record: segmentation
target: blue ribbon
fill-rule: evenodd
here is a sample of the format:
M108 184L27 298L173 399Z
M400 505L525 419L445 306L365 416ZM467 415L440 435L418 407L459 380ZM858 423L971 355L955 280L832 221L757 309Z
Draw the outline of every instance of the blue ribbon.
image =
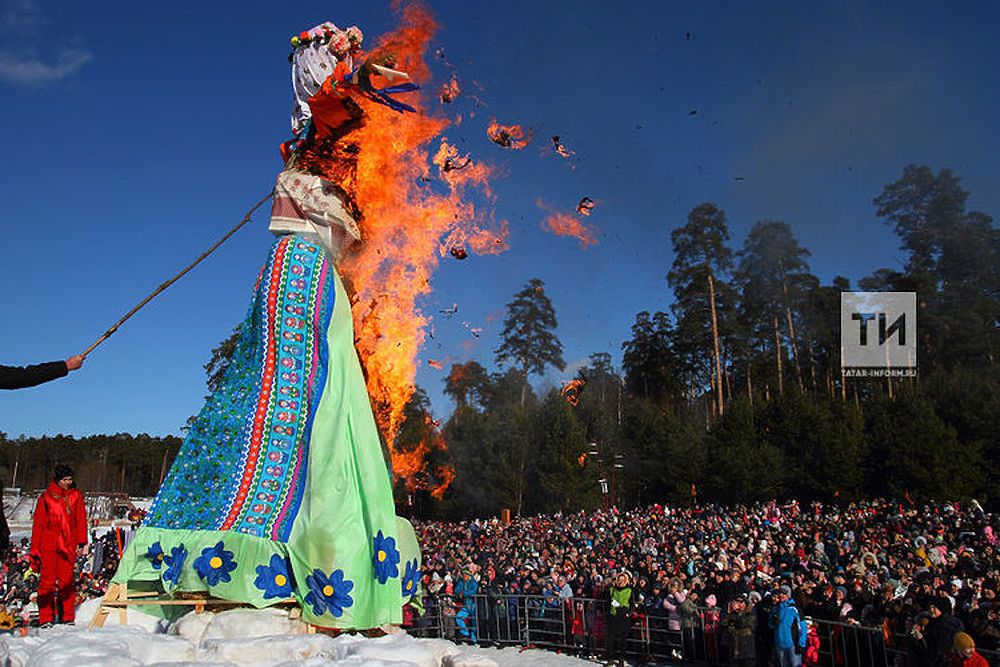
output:
M412 82L408 82L379 89L374 88L368 89L362 88L368 98L376 102L387 106L398 112L416 112L415 108L391 97L391 94L414 91L420 88L418 84Z
M397 112L416 112L415 108L390 96L393 94L416 91L421 87L413 82L392 85L381 89L372 87L365 79L360 79L359 88L368 98L375 102L389 107ZM352 72L344 76L342 82L346 85L350 85L351 81L358 73L361 68L357 68Z

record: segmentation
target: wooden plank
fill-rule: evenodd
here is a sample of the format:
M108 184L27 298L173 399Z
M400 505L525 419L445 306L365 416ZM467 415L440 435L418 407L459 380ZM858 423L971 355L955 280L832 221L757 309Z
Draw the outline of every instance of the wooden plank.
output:
M117 598L117 584L111 583L108 588L100 606L97 612L89 624L88 629L100 628L103 627L108 615L109 610L106 606L107 601Z
M146 605L189 606L205 605L210 606L239 606L247 603L214 598L136 598L130 597L126 599L110 600L103 603L105 606L118 608L123 606ZM277 603L268 607L295 604L294 599ZM297 617L301 616L301 610L297 607L291 611L299 610Z
M185 606L194 607L194 612L201 614L209 607L239 607L246 603L202 596L186 598L159 598L160 593L153 591L137 591L130 593L125 584L117 584L111 583L108 588L99 608L89 625L90 629L103 627L110 612L117 608L119 613L119 621L122 626L127 625L127 607L132 606L157 605L162 606ZM295 599L286 599L269 606L282 607L292 606L289 610L289 619L300 619L303 612ZM307 633L314 633L318 630L311 624L307 626Z
M145 605L178 606L186 606L211 605L219 606L228 605L240 605L244 603L232 601L193 598L185 599L150 599L132 599L107 602L107 606L119 608L121 607Z
M128 598L129 600L141 598L145 598L152 597L160 595L160 593L156 591L133 591L128 593Z
M119 608L119 623L122 627L127 625L127 607L123 606ZM119 585L119 592L118 599L123 600L128 600L127 582Z

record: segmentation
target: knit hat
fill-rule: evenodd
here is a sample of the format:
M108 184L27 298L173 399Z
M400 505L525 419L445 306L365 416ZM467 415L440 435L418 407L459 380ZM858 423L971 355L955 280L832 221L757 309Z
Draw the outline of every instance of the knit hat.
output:
M941 611L941 613L946 614L951 613L951 603L947 598L941 597L934 597L927 602L928 607L934 607Z
M72 468L67 465L63 464L57 464L54 469L53 480L58 481L66 477L73 477L74 475Z
M790 597L792 593L791 588L787 585L784 585L780 586L779 590L782 594Z
M972 637L968 634L964 632L957 632L954 637L954 647L956 651L962 651L968 649L975 649L975 643Z

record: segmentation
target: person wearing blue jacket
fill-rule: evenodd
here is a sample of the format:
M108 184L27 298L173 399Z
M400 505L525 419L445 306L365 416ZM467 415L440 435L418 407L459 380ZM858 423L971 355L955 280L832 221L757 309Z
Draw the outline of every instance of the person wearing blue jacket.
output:
M463 603L462 609L456 614L455 619L460 635L474 643L478 642L477 633L477 609L476 596L478 592L478 582L472 577L470 569L466 568L462 570L462 576L455 586L454 591L456 598L460 598Z
M801 667L801 655L806 645L807 637L807 629L791 595L791 589L786 585L782 585L775 596L776 602L770 613L769 626L774 631L774 644L778 667Z

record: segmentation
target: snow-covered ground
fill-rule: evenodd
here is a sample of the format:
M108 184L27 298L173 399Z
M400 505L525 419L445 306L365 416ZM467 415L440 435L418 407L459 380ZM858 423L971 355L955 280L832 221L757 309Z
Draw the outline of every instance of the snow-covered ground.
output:
M276 610L233 610L217 613L189 614L167 627L155 618L131 608L128 612L129 626L118 626L118 613L113 611L103 629L87 631L87 626L100 602L93 599L77 609L77 626L58 626L24 637L0 636L0 664L16 667L130 667L136 665L169 665L176 667L191 665L287 666L302 665L309 667L324 665L387 667L503 667L524 665L530 667L568 667L594 664L589 662L548 652L513 648L489 649L454 644L444 640L413 638L402 632L372 639L356 635L343 635L335 638L320 634L307 634L303 622L288 619L287 613Z

